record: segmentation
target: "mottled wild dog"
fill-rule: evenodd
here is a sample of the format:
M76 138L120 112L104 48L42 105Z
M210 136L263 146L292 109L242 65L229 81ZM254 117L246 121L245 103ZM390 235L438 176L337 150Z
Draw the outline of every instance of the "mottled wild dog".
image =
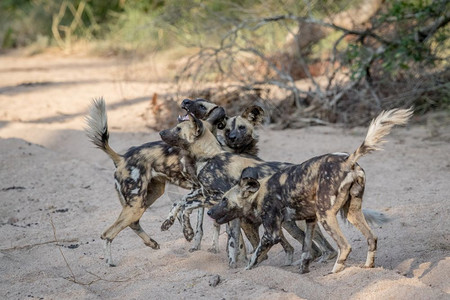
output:
M242 173L239 183L227 192L223 197L220 203L211 208L207 213L220 224L244 217L259 220L263 223L265 231L256 250L253 254L247 268L251 268L261 261L273 245L279 242L283 242L281 227L286 220L306 220L307 228L303 248L301 268L302 273L308 272L311 255L312 233L317 221L321 223L324 228L338 245L339 253L332 272L339 272L345 268L345 262L351 250L350 245L341 231L337 221L337 214L339 210L346 219L360 230L367 240L368 248L367 258L364 267L370 268L374 267L375 254L377 247L377 238L372 232L366 221L362 209L362 199L365 186L365 174L363 170L356 162L359 158L376 150L380 150L383 143L383 137L389 134L393 126L406 124L413 113L412 109L394 109L380 114L370 125L365 140L352 154L338 153L327 154L310 159L299 165L290 166L263 179L254 168L247 168Z
M260 106L254 105L248 107L240 116L228 117L223 129L223 136L213 132L224 150L235 153L250 155L256 156L258 151L257 145L258 139L255 128L262 124L264 116L264 111ZM190 238L194 232L190 224L189 215L193 209L198 208L197 223L195 234L193 238L194 241L190 251L199 250L203 234L203 221L204 211L203 202L196 199L185 203L181 203L179 208L184 219L184 230L187 234L187 238ZM207 250L216 253L219 251L218 246L218 239L220 231L220 225L215 224L215 228L212 247ZM173 220L176 213L173 208L168 218ZM259 237L255 237L255 241L259 241ZM249 235L250 229L246 229ZM231 244L232 240L227 242ZM246 227L246 224L241 225Z
M181 148L187 151L194 161L198 180L201 185L201 189L192 193L192 197L188 195L185 201L198 201L199 206L203 205L210 206L210 204L220 200L225 192L238 182L243 169L250 166L255 168L261 177L265 177L287 167L293 165L288 163L272 162L266 162L256 157L241 155L224 151L220 144L204 123L193 115L189 115L189 120L180 123L175 127L169 130L165 130L160 132L161 137L167 144ZM236 266L236 257L239 252L239 223L234 223L231 241L228 249L233 251L229 251L229 263L232 267ZM250 226L242 226L247 237L255 248L259 241L259 236L251 219L244 218L240 221ZM295 224L295 221L288 221L283 224L285 229L294 237L302 242L303 238L302 233ZM282 244L287 255L289 264L292 260L293 248L282 236ZM189 218L183 218L184 222ZM163 225L166 225L167 219Z
M247 107L241 115L227 118L226 124L223 131L224 141L219 139L223 149L230 152L239 154L250 155L256 157L258 150L257 144L258 140L258 136L255 129L264 121L264 111L260 106L254 105ZM187 238L194 236L194 243L190 250L191 251L199 250L203 232L202 226L205 201L197 198L184 203L180 203L182 214L184 232L187 233ZM333 258L338 254L335 250L324 237L319 227L316 227L315 235L314 256L321 256L321 260L325 260ZM258 229L261 223L249 223L245 221L240 223L253 247L256 247L259 240L259 234ZM304 232L299 228L295 222L287 222L284 227L289 227L289 233L299 240L303 240ZM190 213L194 208L199 208L196 231L194 235L189 220ZM208 250L217 253L218 251L218 238L220 230L220 225L214 224L215 228L213 242L213 246ZM192 104L187 100L183 100L184 108L189 111L188 107ZM168 219L174 220L174 208L169 214ZM236 228L228 228L228 231L237 235ZM227 244L233 244L233 238Z
M164 193L166 181L187 189L193 189L196 185L195 179L189 173L184 162L186 157L181 149L167 144L161 141L153 142L130 148L125 154L121 155L114 151L109 145L109 135L105 102L103 98L93 100L91 104L89 114L86 118L87 124L86 133L95 146L103 150L112 159L116 169L114 175L116 188L120 202L123 208L117 220L100 236L105 242L105 255L106 261L110 266L114 265L111 254L111 243L118 233L127 227L131 228L144 242L148 246L154 249L159 249L158 243L150 237L142 228L139 221L146 209ZM209 122L211 128L220 123L225 117L225 111L220 107L211 103L202 103L206 108L206 112L201 116Z

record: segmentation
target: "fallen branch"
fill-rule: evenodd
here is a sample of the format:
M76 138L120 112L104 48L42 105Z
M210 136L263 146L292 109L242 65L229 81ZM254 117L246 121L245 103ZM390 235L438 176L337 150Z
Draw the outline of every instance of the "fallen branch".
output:
M0 249L0 251L5 251L3 252L12 251L25 249L29 249L32 248L36 246L40 246L42 245L58 243L58 242L69 243L77 242L80 241L76 238L72 238L74 239L64 239L59 241L53 240L42 242L37 243L33 244L28 244L19 246L15 246L10 248L6 248Z
M89 286L94 283L99 281L114 282L125 282L129 281L137 276L138 274L134 276L124 279L117 279L109 280L111 279L106 279L96 274L86 270L84 271L97 278L87 282L83 282L76 279L75 275L62 250L60 244L59 246L60 241L57 238L56 233L56 229L53 222L51 215L50 216L50 222L53 230L54 238L56 240L52 241L58 245L58 249L60 253L63 258L67 268L68 268L71 275L71 277L67 278L63 278L74 283L85 286Z

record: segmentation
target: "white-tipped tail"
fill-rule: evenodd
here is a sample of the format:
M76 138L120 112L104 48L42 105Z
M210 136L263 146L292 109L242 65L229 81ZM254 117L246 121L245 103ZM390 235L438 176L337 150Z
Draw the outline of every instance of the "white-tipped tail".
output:
M111 148L108 143L109 139L109 134L108 130L107 117L105 103L104 99L102 98L93 99L92 103L89 109L89 113L86 117L87 128L86 126L85 130L88 137L94 145L101 149L110 156L116 166L122 161L122 157Z
M389 134L393 126L398 125L402 125L406 124L409 119L413 114L413 108L408 109L395 109L381 112L371 123L368 130L366 137L364 141L361 145L355 152L351 154L347 160L351 165L355 164L358 159L363 156L373 151L382 149L381 147L385 142L382 138Z

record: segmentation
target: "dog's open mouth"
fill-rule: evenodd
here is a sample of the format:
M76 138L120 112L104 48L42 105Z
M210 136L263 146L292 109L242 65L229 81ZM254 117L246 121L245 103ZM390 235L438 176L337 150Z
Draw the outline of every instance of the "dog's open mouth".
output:
M191 113L190 112L187 106L182 103L181 105L181 109L185 110L186 112L185 116L179 115L177 119L178 123L185 122L183 121L187 121L189 120L189 116L187 116Z
M189 119L188 113L189 114L188 112L187 114L183 116L179 115L177 119L179 123L182 122L190 120Z

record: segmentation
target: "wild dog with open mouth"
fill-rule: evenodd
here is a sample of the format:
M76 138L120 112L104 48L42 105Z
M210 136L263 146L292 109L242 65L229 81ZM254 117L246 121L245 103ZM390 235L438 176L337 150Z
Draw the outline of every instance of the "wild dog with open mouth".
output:
M146 209L164 193L166 181L187 189L196 189L196 181L189 173L184 162L186 155L180 148L171 146L161 141L153 142L130 148L125 154L121 155L114 151L109 145L109 135L104 98L93 100L90 109L89 114L86 118L87 124L86 133L95 146L103 150L113 161L116 168L114 176L116 189L123 209L115 223L100 236L105 242L105 255L106 261L110 266L114 266L111 254L111 243L118 233L127 227L131 228L144 242L148 246L154 249L159 249L158 243L150 237L141 227L139 221ZM201 103L206 106L206 112L200 116L207 120L212 128L224 120L225 114L224 109L212 103Z
M283 238L281 228L282 224L288 220L306 220L307 227L302 256L301 273L309 272L309 264L311 260L311 249L313 230L318 220L338 245L339 253L332 272L336 273L344 269L346 260L352 248L342 233L338 224L336 216L339 210L366 238L368 245L368 253L364 267L370 268L374 267L375 254L377 247L377 238L372 232L367 223L361 208L365 182L365 174L363 170L356 162L359 158L376 150L380 151L383 137L389 134L393 126L406 124L413 113L412 109L394 109L380 114L370 125L365 140L351 155L341 153L327 154L310 159L301 164L289 167L259 181L257 170L250 168L245 169L242 173L239 183L227 192L223 197L220 203L210 209L207 214L221 224L228 222L236 218L245 217L262 221L265 230L264 234L248 265L248 269L258 264L274 244L281 242Z
M257 145L258 137L255 131L256 127L262 124L264 115L264 111L260 106L254 105L248 107L241 115L227 118L223 133L223 137L214 132L213 133L216 137L224 150L234 153L256 156L258 151ZM205 200L194 199L185 203L180 203L181 214L185 220L184 225L184 232L193 232L189 218L190 212L195 208L198 208L197 222L193 245L189 251L199 250L203 234L203 226L204 207L199 208L197 203L203 203ZM212 247L207 250L216 253L219 251L218 246L218 239L220 231L220 225L214 224L215 228ZM259 240L258 231L246 226L248 225L244 223L242 225L247 233L248 239L257 243ZM175 215L174 211L170 211L168 219ZM185 106L191 105L186 99L183 103L187 102ZM244 245L242 239L240 245ZM233 230L228 227L228 231ZM228 241L229 245L233 241Z
M223 194L239 181L240 176L243 169L250 166L255 168L260 176L265 177L287 167L293 165L288 163L272 162L266 162L256 157L246 156L228 152L223 150L220 144L214 136L207 128L202 121L198 119L194 116L190 115L189 120L178 124L177 126L169 130L160 131L161 139L170 145L182 148L188 152L195 162L197 178L201 186L201 191L202 197L199 197L199 191L191 197L187 195L186 199L196 201L197 207L208 206L213 206L209 203L220 200ZM235 223L231 228L231 236L228 250L235 250L229 252L229 263L232 267L236 266L236 257L242 245L239 245L239 223ZM255 248L259 241L258 227L261 223L254 225L252 221L244 218L242 221L250 226L242 226L247 237ZM304 234L297 226L294 221L290 222L288 219L283 225L286 230L295 238L302 242L304 238ZM284 237L281 237L282 244L287 255L288 263L292 262L293 249ZM328 249L323 249L315 248L317 254L321 252L325 255L329 255ZM189 217L183 217L184 223L189 221ZM333 251L335 250L330 246Z
M254 105L249 107L239 116L229 117L226 122L223 132L225 145L221 144L224 149L230 152L249 155L256 157L258 150L257 145L258 137L255 131L256 127L262 124L264 117L264 111L260 106ZM191 211L196 208L199 208L196 231L195 232L193 245L189 251L194 251L200 249L200 245L203 233L202 223L203 219L205 199L198 199L188 201L181 206L181 210L183 215L182 222L184 228L183 232L190 233L194 233L188 219ZM314 256L321 256L322 261L333 258L337 255L336 251L324 237L319 227L316 227L315 235ZM249 223L244 220L241 225L254 250L259 242L259 234L258 229L261 223ZM289 227L289 231L297 240L303 240L304 232L299 228L295 222L287 222L284 227ZM218 251L218 238L220 230L220 225L215 224L215 228L213 240L213 246L208 250L217 253ZM189 112L190 101L184 99L183 104ZM237 229L232 227L228 229L232 236ZM174 216L174 212L170 211L168 219ZM228 241L228 245L233 244L233 238ZM243 245L242 239L239 245ZM227 250L230 254L230 249Z

